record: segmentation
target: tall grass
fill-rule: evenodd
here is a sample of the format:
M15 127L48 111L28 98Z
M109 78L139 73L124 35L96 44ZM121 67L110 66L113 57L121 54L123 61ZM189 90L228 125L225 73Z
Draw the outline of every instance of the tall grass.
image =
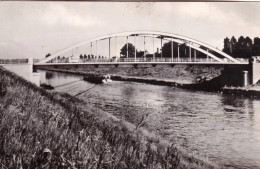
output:
M109 119L105 120L101 118L94 112L80 109L78 104L84 104L84 102L66 94L55 94L47 92L40 88L4 69L0 67L0 164L1 168L178 168L180 161L179 154L174 146L165 147L161 146L160 147L141 136L128 130L124 125L110 121Z
M116 169L131 168L147 168L151 169L170 168L209 168L220 167L210 162L206 163L203 161L187 156L183 156L173 145L167 144L158 139L149 138L139 131L138 126L130 128L125 122L112 118L113 116L96 108L77 98L73 97L68 94L56 93L51 93L44 90L16 75L0 67L0 168L50 168L112 168Z

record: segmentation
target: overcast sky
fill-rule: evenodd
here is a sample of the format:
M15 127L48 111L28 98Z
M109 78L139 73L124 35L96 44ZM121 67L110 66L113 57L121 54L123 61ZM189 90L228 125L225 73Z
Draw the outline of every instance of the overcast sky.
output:
M220 2L222 3L205 2L174 2L170 3L162 2L97 2L0 2L0 58L23 58L27 57L42 58L48 53L53 54L58 51L65 48L87 40L91 38L117 32L141 30L158 31L179 34L193 38L209 44L220 49L223 48L223 38L233 36L237 37L241 35L253 38L260 37L260 2Z

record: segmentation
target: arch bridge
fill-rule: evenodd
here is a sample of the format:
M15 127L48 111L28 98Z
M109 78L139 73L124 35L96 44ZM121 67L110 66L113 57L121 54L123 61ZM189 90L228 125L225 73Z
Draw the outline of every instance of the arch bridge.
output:
M137 65L148 64L152 65L165 64L237 64L248 64L248 61L234 58L218 49L200 41L187 37L170 33L147 31L134 31L132 32L124 32L111 34L94 38L62 50L44 59L34 65L103 65ZM170 48L168 54L163 53L163 46L167 43ZM124 55L121 50L123 45L125 49ZM185 50L185 54L181 53L180 49ZM200 53L200 56L197 54Z

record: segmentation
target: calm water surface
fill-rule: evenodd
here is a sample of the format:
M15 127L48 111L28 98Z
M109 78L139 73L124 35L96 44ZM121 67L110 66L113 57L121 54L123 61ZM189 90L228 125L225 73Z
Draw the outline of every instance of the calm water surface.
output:
M232 166L238 168L260 168L260 100L257 100L221 94L204 92L195 92L171 87L159 86L128 82L123 82L115 81L111 84L103 84L99 85L93 84L83 81L81 76L70 75L66 74L39 70L41 77L41 82L53 85L56 91L65 92L83 99L88 103L94 104L100 108L130 122L137 124L150 130L158 134L176 144L189 153L202 156L206 156L211 160L223 162L226 166ZM139 121L143 117L144 121Z

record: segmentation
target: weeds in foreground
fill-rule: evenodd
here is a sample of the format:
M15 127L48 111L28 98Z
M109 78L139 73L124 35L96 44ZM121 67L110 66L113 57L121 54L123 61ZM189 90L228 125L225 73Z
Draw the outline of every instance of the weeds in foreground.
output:
M7 86L5 78L4 80L3 78L0 82L0 97L6 96L5 95L7 91Z
M174 146L167 147L159 146L152 142L146 140L142 136L132 132L118 122L118 124L109 120L104 121L100 120L98 115L93 112L79 109L77 106L82 101L66 94L56 94L50 93L5 70L0 68L1 77L0 78L0 137L0 164L1 168L121 168L177 168L180 163L180 158Z

